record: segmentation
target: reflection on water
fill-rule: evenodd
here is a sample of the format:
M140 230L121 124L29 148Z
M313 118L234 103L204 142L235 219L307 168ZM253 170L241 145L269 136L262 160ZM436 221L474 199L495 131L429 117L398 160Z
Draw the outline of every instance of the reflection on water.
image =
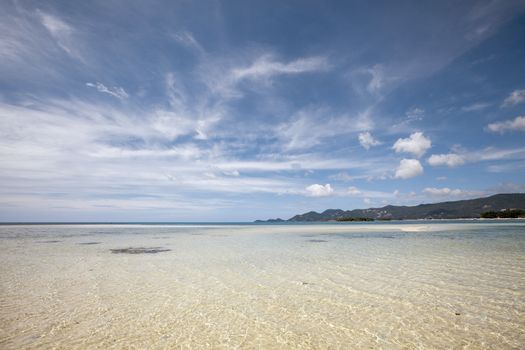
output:
M185 226L103 226L0 226L0 267L0 349L37 348L170 348L265 348L522 348L525 343L525 226L521 224L453 224L418 223L414 224L319 225ZM158 254L139 254L138 251L159 250Z

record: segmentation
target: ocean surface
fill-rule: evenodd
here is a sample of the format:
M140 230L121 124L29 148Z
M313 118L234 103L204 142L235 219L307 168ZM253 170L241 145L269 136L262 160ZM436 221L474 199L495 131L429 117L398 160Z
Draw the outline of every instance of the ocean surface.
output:
M192 224L0 225L0 349L44 348L71 349L143 349L147 348L222 349L525 349L525 221L404 222L270 225L258 224Z

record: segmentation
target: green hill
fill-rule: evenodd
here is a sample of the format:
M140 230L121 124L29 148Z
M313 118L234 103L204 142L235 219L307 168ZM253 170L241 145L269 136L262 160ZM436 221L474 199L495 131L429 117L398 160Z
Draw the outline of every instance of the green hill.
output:
M346 218L394 219L392 220L405 219L449 219L472 218L479 218L482 213L494 211L498 212L507 209L525 209L525 193L517 193L515 194L499 194L488 197L482 198L427 204L423 204L415 206L398 206L388 205L380 208L358 209L351 210L329 209L321 213L313 211L294 216L286 221L293 222L302 222L329 221Z

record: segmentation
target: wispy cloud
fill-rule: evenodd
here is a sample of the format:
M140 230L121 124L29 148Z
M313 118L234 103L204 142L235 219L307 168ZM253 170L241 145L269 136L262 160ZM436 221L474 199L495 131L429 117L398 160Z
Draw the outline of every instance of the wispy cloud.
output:
M406 111L406 122L418 121L422 120L425 114L425 110L419 107L413 107Z
M488 147L479 151L469 152L466 154L468 161L488 161L497 160L520 159L525 159L525 148L521 147L517 148L510 148L504 149L500 148Z
M492 105L490 104L492 103L482 102L478 102L462 107L461 109L466 112L480 111L485 109Z
M108 87L103 84L99 82L93 83L88 82L85 86L91 87L96 89L100 92L108 94L119 99L127 99L129 96L125 90L121 87L116 86L112 87Z
M489 191L493 193L520 193L525 192L525 185L511 182L503 182L493 187L489 188Z
M457 189L451 189L447 187L441 188L428 187L424 188L422 192L428 195L436 197L472 197L481 196L485 194L484 192L480 191L472 191Z
M522 103L525 99L525 89L520 89L522 90L517 90L513 91L507 98L506 97L502 104L502 107L509 107Z
M358 72L368 74L370 78L366 87L367 91L372 94L379 94L384 87L387 82L387 79L385 74L385 70L384 66L380 64L377 64L370 67L360 69Z
M434 166L442 166L455 167L467 163L471 163L495 161L525 159L525 148L521 147L515 148L502 148L488 147L478 150L467 150L458 146L453 149L454 153L438 154L431 155L427 160L428 164Z
M366 149L366 150L370 149L370 147L379 145L382 143L381 142L375 139L370 133L371 132L363 132L365 133L361 133L358 135L358 139L362 147Z
M455 167L461 165L465 163L465 160L463 156L457 154L451 153L447 154L435 154L430 156L427 161L432 166L441 166L445 165L449 167Z
M525 116L519 116L512 120L508 120L500 122L492 123L487 125L486 130L493 132L501 133L502 134L506 132L519 131L525 131Z
M121 110L107 104L91 104L77 100L54 100L43 103L34 100L25 102L26 107L0 103L0 116L4 122L0 132L0 155L4 163L0 175L11 191L20 191L18 184L24 178L25 188L34 191L71 191L81 183L89 191L112 196L131 188L161 196L165 195L172 186L177 186L177 192L182 196L185 192L228 193L252 193L297 194L304 193L305 183L297 181L293 174L309 169L357 169L378 168L369 162L335 158L327 159L322 155L288 156L284 153L280 160L268 161L251 159L241 160L231 156L232 150L229 146L219 147L221 140L211 146L195 137L200 122L190 115L184 116L171 111L158 109L144 110ZM282 171L291 172L289 177L283 176ZM329 188L324 186L325 191L331 192ZM89 174L85 172L86 167L90 169ZM56 172L57 167L61 168L61 172Z
M285 63L277 61L270 55L264 55L256 60L250 65L248 67L236 68L232 70L232 76L235 81L246 79L258 79L265 78L277 75L288 74L297 74L302 73L327 70L329 67L328 60L322 56L302 58L289 62Z
M201 78L202 82L209 88L211 92L223 98L234 99L242 97L244 94L241 90L240 85L246 84L270 86L273 79L282 76L290 76L307 73L316 72L325 72L331 68L327 57L322 56L302 57L289 61L279 61L272 53L266 52L258 52L231 57L220 57L210 58L201 62L198 68L198 74Z
M296 150L313 148L325 140L331 137L352 133L372 128L373 123L370 117L370 113L366 111L355 116L343 115L336 115L328 108L318 107L320 108L311 107L302 109L295 113L289 121L278 126L276 132L279 138L283 143L286 150Z
M39 10L37 12L42 24L56 41L57 45L61 48L68 54L72 57L78 59L83 60L82 56L79 53L75 47L74 31L75 32L73 27L60 18L54 15L49 14Z
M179 43L184 46L194 50L201 54L205 52L205 51L201 44L197 41L192 33L188 31L184 30L173 33L171 36Z
M349 174L346 172L339 172L339 173L332 175L329 178L336 181L348 182L364 178L366 178L366 174L365 176L356 176L358 175L353 176Z
M512 162L507 162L503 164L494 164L487 166L486 170L489 172L494 173L513 173L521 171L525 168L525 162L523 161L510 161Z

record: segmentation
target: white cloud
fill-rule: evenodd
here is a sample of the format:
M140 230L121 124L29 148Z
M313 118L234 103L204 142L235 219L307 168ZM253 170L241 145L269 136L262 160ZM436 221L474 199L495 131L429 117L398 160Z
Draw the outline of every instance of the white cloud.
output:
M438 188L428 187L422 190L422 192L426 194L431 196L442 197L458 197L482 195L484 193L477 191L468 191L457 189L451 189L446 187L442 188Z
M89 82L85 85L96 89L100 92L105 93L120 99L125 99L129 97L129 96L125 90L121 87L113 86L115 87L108 87L103 84L99 82L93 83L89 83Z
M449 188L432 188L428 187L422 190L423 193L428 194L434 196L441 196L458 195L462 193L462 191L458 189L453 190Z
M395 178L406 179L418 176L423 174L423 168L420 162L416 159L402 159L395 173Z
M489 124L486 128L489 131L493 132L504 133L507 131L525 131L525 116L519 116L515 118L516 119L499 122Z
M334 191L330 184L322 185L318 184L314 184L307 187L306 186L307 195L313 197L323 197L330 196L332 195Z
M363 147L368 150L370 147L379 145L381 143L373 137L370 133L371 132L364 132L359 134L358 138L361 145Z
M422 132L416 132L411 134L409 138L401 138L396 141L392 148L398 153L402 152L414 154L415 156L420 157L431 147L431 140L424 136Z
M435 154L430 156L427 161L431 166L441 166L445 165L449 167L453 167L461 165L465 163L465 160L463 156L457 154L451 153L449 154Z
M502 107L508 107L513 106L522 102L525 101L525 89L520 89L522 90L516 90L511 93L504 101L502 105Z

